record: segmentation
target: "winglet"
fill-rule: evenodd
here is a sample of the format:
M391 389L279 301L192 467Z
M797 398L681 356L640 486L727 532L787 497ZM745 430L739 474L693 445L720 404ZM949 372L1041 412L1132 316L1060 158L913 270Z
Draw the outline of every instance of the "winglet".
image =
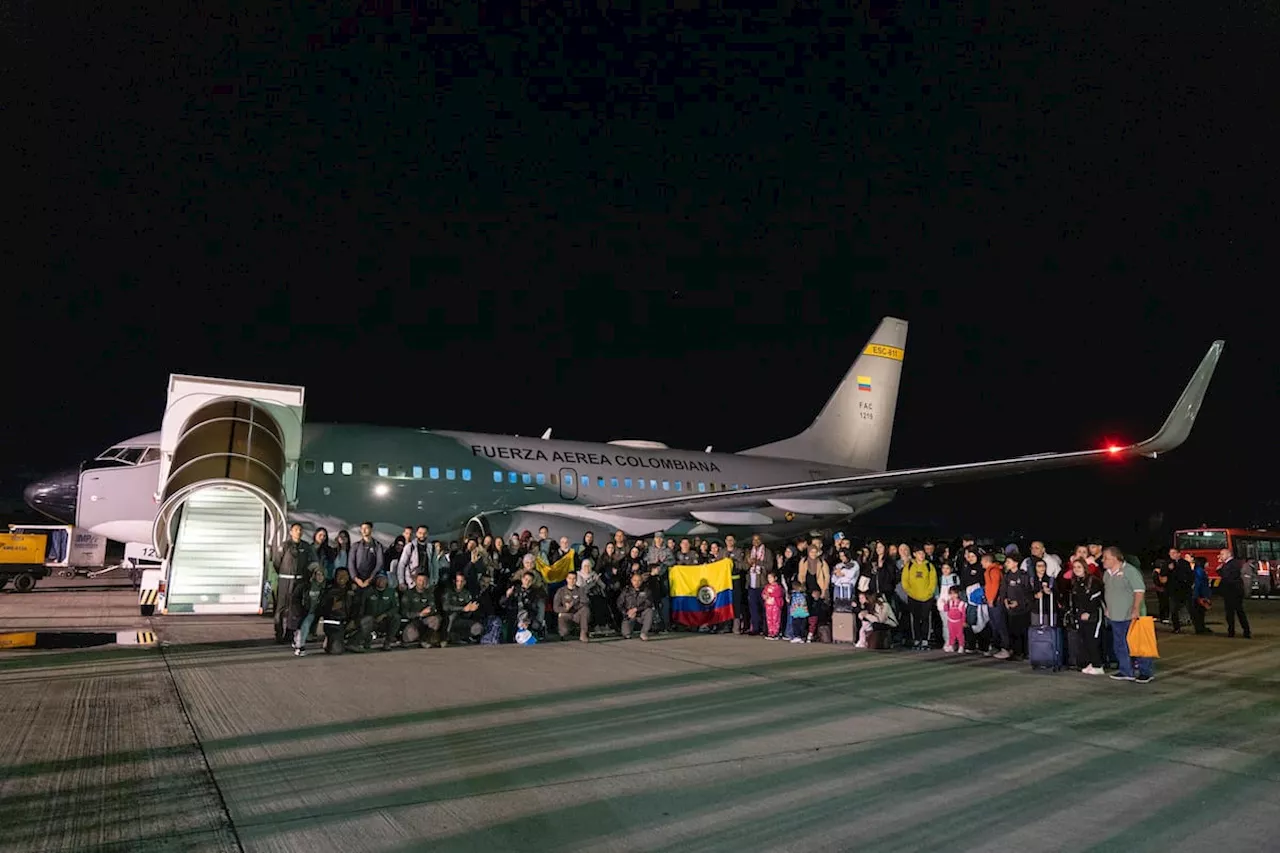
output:
M1188 438L1225 344L1224 340L1217 340L1212 344L1156 435L1128 449L1132 452L1154 458L1160 454L1168 452L1178 447Z

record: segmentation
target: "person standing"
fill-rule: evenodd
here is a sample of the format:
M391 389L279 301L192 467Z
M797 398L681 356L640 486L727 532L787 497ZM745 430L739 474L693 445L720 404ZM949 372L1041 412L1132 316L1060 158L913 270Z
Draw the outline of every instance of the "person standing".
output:
M294 587L306 584L314 569L320 565L312 545L302 539L302 524L295 522L289 526L289 538L277 551L274 562L277 575L275 594L274 621L276 642L281 644L292 639L304 615Z
M1219 591L1223 599L1227 625L1227 636L1233 639L1235 635L1237 616L1245 639L1251 639L1251 631L1249 621L1242 605L1248 591L1245 580L1249 570L1245 560L1239 557L1233 557L1230 551L1224 548L1220 551L1219 584Z
M1102 582L1088 572L1084 558L1074 558L1071 564L1073 579L1070 589L1067 611L1075 626L1075 642L1071 643L1079 653L1073 663L1086 675L1104 675L1100 646L1104 588Z
M1169 599L1169 606L1173 633L1180 633L1182 626L1180 618L1181 612L1185 611L1195 623L1192 596L1195 580L1195 572L1189 561L1185 559L1177 549L1170 549L1169 555L1171 567L1169 571L1167 588Z
M1153 678L1153 664L1150 658L1131 658L1127 637L1129 628L1133 621L1146 614L1145 601L1145 586L1140 571L1126 561L1123 553L1117 546L1109 546L1103 549L1104 583L1104 606L1105 612L1112 625L1114 650L1120 669L1109 677L1116 680L1148 684Z

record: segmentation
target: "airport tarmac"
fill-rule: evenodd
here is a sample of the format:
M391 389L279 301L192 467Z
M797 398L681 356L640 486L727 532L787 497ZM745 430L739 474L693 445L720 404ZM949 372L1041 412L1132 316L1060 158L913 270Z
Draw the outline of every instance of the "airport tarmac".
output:
M844 646L788 644L734 636L676 635L652 640L412 650L298 658L271 642L264 618L178 617L149 620L165 643L159 647L0 653L0 850L134 851L697 850L1141 850L1269 850L1280 827L1280 602L1250 602L1254 641L1161 634L1162 656L1154 683L1139 685L940 653L860 652ZM15 609L36 596L0 595L0 618L17 628ZM96 619L112 618L121 590L83 608Z

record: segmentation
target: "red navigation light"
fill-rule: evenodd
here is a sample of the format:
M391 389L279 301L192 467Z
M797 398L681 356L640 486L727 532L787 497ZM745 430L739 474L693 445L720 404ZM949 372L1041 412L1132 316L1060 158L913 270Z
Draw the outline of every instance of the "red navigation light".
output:
M1111 454L1116 454L1120 452L1123 448L1119 445L1111 444L1106 447L1107 452Z

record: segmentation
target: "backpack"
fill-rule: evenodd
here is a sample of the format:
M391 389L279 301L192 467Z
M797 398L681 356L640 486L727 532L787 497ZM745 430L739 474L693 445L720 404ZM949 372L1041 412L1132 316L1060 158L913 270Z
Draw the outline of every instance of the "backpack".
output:
M500 644L502 640L501 636L502 632L502 624L500 619L495 616L491 616L484 623L485 629L479 644L486 645Z

